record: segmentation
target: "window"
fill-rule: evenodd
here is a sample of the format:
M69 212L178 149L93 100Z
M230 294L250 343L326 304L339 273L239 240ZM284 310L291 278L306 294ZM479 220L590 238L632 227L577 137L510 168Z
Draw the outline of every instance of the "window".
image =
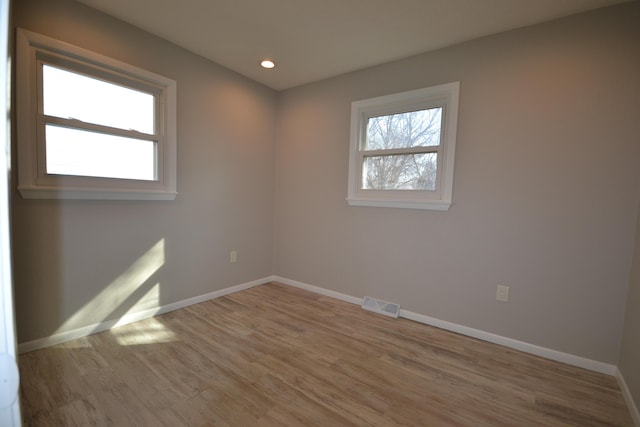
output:
M459 82L358 101L352 103L348 201L349 205L391 207L442 210L447 210L451 204L459 87Z
M24 198L117 199L172 200L176 195L176 81L34 33L19 29L17 36L17 91L18 189Z

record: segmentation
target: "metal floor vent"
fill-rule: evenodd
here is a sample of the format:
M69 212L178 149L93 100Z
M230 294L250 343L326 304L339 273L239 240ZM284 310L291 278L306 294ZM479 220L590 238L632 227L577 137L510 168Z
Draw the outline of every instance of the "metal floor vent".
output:
M400 308L399 304L384 301L376 299L371 297L365 296L362 303L361 307L366 310L374 312L387 316L391 317L396 318L398 317Z

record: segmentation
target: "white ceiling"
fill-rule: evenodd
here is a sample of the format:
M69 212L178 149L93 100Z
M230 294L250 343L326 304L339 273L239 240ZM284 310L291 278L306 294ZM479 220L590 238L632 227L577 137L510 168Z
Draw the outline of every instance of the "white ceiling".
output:
M534 24L596 8L622 3L627 0L76 0L163 38L270 87L280 90L447 46L498 32ZM261 69L257 62L264 57L274 58L278 68L271 70Z

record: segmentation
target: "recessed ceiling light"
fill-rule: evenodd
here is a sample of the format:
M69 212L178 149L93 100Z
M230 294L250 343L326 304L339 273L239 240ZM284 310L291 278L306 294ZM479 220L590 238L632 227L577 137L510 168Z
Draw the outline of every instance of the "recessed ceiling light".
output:
M275 65L276 65L274 61L270 59L264 59L260 61L260 64L263 68L267 69L271 69L275 67Z

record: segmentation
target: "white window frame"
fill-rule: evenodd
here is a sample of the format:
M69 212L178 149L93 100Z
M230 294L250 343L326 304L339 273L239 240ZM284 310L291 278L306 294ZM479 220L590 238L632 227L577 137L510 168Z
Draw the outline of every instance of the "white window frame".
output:
M123 200L174 200L177 194L177 144L176 111L177 85L176 81L142 69L51 38L18 28L17 33L17 78L16 82L18 178L18 190L24 199L100 199ZM155 123L157 127L152 139L157 143L156 166L156 179L152 181L48 174L46 170L46 153L45 124L56 123L80 130L100 130L101 127L75 120L49 118L43 114L42 95L42 64L59 67L116 84L153 94L156 98ZM114 130L107 134L136 138L140 138L144 135L132 130Z
M460 83L454 82L431 87L356 101L352 103L351 116L351 130L349 160L349 176L347 202L352 206L364 206L443 210L448 210L452 202L455 151ZM367 124L370 118L438 107L442 107L441 144L436 147L426 147L425 151L438 153L436 184L435 190L375 190L362 188L362 171ZM403 150L376 150L393 154L401 154ZM408 149L408 153L416 149Z

